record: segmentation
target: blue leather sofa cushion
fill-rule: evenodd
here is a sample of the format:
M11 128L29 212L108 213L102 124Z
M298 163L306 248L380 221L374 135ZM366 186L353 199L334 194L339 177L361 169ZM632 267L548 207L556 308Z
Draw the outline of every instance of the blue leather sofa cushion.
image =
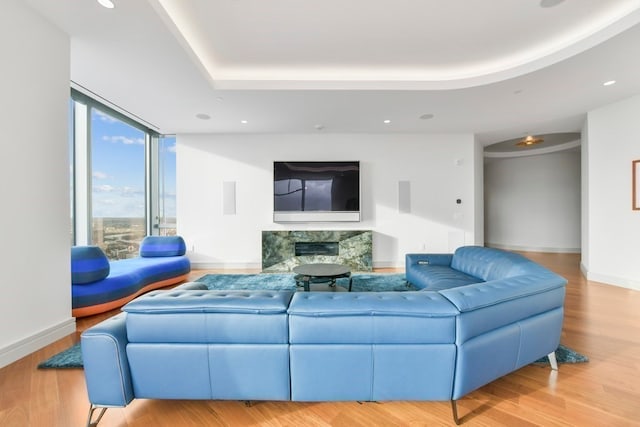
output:
M288 311L289 315L290 343L295 344L343 343L356 344L374 343L382 344L405 343L453 343L455 339L455 319L459 311L445 298L435 292L353 292L349 293L303 292L294 294Z
M186 254L186 245L183 238L180 236L147 236L141 241L139 253L141 257L159 257L180 256Z
M424 290L431 290L435 291L447 289L470 284L482 282L482 279L468 275L460 271L455 270L448 266L434 265L420 265L413 268L412 275L413 280L417 286L425 285Z
M172 290L170 291L153 291L138 298L125 305L122 310L127 312L127 334L130 342L145 343L224 343L253 344L264 343L287 344L288 340L287 308L294 292L262 291L226 291Z
M71 249L71 270L72 284L77 285L92 283L106 278L110 272L110 266L108 258L98 246L73 246Z
M451 262L451 268L486 281L506 278L528 273L537 265L521 255L514 253L497 249L477 246L467 246L458 248L455 252Z

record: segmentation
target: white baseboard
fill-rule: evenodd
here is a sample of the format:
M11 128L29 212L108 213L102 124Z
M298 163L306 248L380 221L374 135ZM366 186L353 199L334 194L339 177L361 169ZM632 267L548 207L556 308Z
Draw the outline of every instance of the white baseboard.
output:
M195 270L221 269L224 270L246 270L250 269L255 270L261 270L263 266L259 263L253 263L249 262L245 263L221 263L203 262L191 261L191 268ZM404 268L404 264L398 266L394 261L378 261L373 264L373 268Z
M620 287L635 290L640 292L640 283L639 281L618 277L602 274L591 272L583 268L582 264L580 269L583 269L583 273L587 279L587 280Z
M584 277L586 278L588 274L588 270L582 261L580 263L580 270L583 276Z
M221 269L236 270L257 269L261 271L262 267L261 263L254 263L250 262L242 263L240 262L234 263L206 262L191 261L191 269Z
M506 250L512 251L531 252L556 253L581 253L581 248L564 248L542 247L519 246L515 245L506 245L495 243L486 243L487 248L488 247Z
M400 266L397 262L389 261L377 261L373 263L373 269L393 268L394 269L405 269L404 260Z
M64 337L76 332L76 323L75 318L70 318L60 323L14 343L0 349L0 368L4 367Z

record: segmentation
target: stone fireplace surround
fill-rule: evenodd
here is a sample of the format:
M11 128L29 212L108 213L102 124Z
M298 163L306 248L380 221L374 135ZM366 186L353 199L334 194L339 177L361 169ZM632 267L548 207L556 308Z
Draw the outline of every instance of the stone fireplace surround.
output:
M334 263L348 265L352 271L372 271L372 230L288 230L286 231L262 231L262 272L289 272L298 265L313 263Z

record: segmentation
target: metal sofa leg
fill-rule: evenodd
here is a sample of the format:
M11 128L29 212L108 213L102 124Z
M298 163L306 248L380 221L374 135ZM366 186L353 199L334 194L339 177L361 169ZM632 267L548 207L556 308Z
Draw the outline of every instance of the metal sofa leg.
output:
M108 408L106 407L102 407L100 408L91 404L90 407L86 426L89 427L96 427L100 421L104 414ZM94 413L97 409L101 409L99 414L95 421L91 421Z
M461 424L461 420L458 416L457 408L457 404L456 400L451 400L452 412L454 421L456 425L460 425Z
M556 351L549 353L547 356L549 360L552 370L558 370L558 366L555 352Z

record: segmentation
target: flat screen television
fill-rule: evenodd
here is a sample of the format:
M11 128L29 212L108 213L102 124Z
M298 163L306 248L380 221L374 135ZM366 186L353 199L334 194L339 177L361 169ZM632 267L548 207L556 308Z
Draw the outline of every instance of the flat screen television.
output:
M274 222L311 222L334 221L360 221L360 161L275 161L274 166Z

